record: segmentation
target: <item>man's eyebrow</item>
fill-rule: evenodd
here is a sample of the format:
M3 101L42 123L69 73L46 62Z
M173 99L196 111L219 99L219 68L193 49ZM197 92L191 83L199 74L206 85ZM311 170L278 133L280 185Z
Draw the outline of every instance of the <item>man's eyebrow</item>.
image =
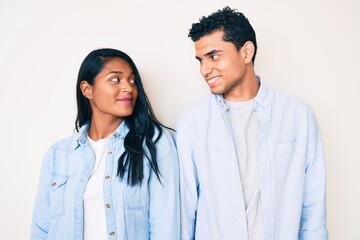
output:
M222 50L219 50L216 49L212 50L205 54L203 55L206 56L210 55L220 52L222 52Z
M213 50L212 50L204 54L203 56L207 56L220 52L222 52L222 50L219 50L215 49ZM197 56L195 56L196 59L200 61L201 59L202 61L202 58Z

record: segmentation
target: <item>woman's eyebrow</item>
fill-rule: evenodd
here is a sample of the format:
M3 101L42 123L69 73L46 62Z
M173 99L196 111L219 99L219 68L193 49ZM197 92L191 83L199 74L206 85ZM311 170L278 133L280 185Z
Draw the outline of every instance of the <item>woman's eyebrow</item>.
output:
M123 74L123 72L121 71L111 71L106 74L107 75L115 73L118 74Z

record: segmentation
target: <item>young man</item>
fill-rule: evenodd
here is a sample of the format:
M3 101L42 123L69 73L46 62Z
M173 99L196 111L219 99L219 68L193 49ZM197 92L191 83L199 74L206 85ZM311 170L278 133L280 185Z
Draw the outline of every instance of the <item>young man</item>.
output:
M195 42L196 58L200 63L200 71L212 93L180 116L177 123L176 140L180 159L181 187L181 239L212 240L323 240L327 239L325 185L325 167L322 141L316 119L309 105L297 98L266 87L264 82L255 74L254 63L257 47L255 33L247 18L241 13L227 7L206 17L201 18L199 22L192 25L188 36Z

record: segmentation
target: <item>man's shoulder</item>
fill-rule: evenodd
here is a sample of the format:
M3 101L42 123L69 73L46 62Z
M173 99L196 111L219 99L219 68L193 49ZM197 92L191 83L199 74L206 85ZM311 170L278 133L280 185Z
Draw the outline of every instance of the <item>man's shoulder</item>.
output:
M290 93L278 89L272 88L267 88L268 95L270 103L273 104L282 104L291 106L304 107L309 107L309 105L306 101L299 97Z
M188 124L197 122L202 121L202 119L206 118L210 115L209 114L213 109L214 103L216 103L216 96L212 94L208 94L196 102L181 113L176 122L177 123L176 125Z
M204 115L205 112L209 111L210 108L211 110L212 102L216 101L216 96L212 94L208 94L193 104L181 113L179 119L190 118L196 118Z
M301 98L293 94L276 89L271 89L271 87L268 91L267 98L268 98L267 105L270 109L272 116L281 116L284 118L296 119L297 122L307 121L311 119L315 122L316 117L311 105L307 102Z

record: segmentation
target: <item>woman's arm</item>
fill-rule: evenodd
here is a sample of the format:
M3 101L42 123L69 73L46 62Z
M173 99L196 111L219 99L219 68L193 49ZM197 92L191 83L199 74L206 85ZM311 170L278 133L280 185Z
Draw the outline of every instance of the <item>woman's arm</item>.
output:
M150 228L150 240L180 240L180 214L179 191L179 166L177 154L174 142L170 134L167 130L164 130L163 134L157 145L157 161L160 172L160 182L156 176L156 174L151 174L149 182L150 202L150 212L149 216Z

